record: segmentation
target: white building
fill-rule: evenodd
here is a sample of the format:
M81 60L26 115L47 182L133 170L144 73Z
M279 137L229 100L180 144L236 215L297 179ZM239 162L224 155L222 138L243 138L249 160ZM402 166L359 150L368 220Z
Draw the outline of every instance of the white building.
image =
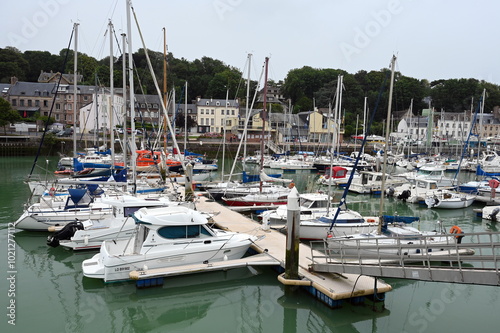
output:
M111 96L109 89L100 89L96 98L94 95L94 101L80 108L80 112L79 117L81 126L80 133L87 133L92 130L99 129L110 129L111 116L110 112ZM120 95L115 93L113 96L113 127L119 126L123 126L124 122L123 111L124 98Z
M206 99L198 98L196 102L197 114L198 133L207 133L205 132L221 133L224 129L224 123L227 132L238 125L239 107L239 103L238 99L233 100L217 99Z

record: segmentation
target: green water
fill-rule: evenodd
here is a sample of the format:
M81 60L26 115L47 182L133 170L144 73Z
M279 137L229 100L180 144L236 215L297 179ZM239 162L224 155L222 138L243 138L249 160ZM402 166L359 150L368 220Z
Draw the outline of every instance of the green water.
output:
M491 287L386 279L395 289L386 295L385 310L376 312L366 305L357 306L346 304L340 309L331 310L304 292L300 292L294 296L285 296L284 288L277 280L275 272L269 269L242 269L166 279L164 287L138 290L133 283L121 283L105 285L101 282L84 278L81 272L81 262L96 252L74 253L61 248L49 248L45 243L47 234L10 230L7 224L17 219L29 194L28 186L22 182L30 170L33 158L0 158L1 189L0 194L0 231L2 284L0 282L0 300L3 310L0 322L0 332L381 332L469 332L479 329L483 332L498 332L500 305L500 288ZM497 225L485 223L473 216L472 207L465 210L437 211L388 200L386 206L388 213L396 212L402 215L416 215L422 218L422 227L432 226L439 219L447 227L458 223L464 231L497 230ZM377 214L379 205L378 199L367 196L349 196L355 203L349 206L363 214ZM307 172L286 175L297 183L301 190L312 189L316 174ZM15 241L15 258L9 256L9 240ZM55 169L55 163L51 160L50 169Z

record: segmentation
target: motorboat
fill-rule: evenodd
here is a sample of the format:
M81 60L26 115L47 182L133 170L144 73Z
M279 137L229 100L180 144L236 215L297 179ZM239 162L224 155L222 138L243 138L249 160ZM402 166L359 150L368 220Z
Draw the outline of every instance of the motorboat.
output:
M179 205L179 202L174 202L165 196L139 195L141 196L123 195L118 196L111 196L103 199L102 203L111 205L113 212L111 216L95 220L76 221L66 224L62 229L55 232L47 238L47 245L54 247L60 246L74 250L84 250L100 248L103 241L117 239L130 238L135 228L135 223L132 214L141 208L148 207L147 208Z
M82 262L83 275L88 278L102 279L106 282L130 280L130 272L151 269L215 262L226 260L239 259L244 255L256 237L248 234L231 232L211 228L206 217L198 211L181 206L173 207L151 208L142 208L134 213L136 228L133 235L129 238L103 242L99 253Z
M469 207L474 201L476 196L474 195L452 191L453 190L446 190L438 190L428 194L425 198L425 202L428 208L458 209L463 208Z
M446 167L440 164L434 163L426 163L419 168L416 172L414 171L406 173L399 174L398 176L403 177L411 181L422 179L435 180L439 187L449 187L457 185L457 180L449 177L445 174Z
M391 187L386 190L387 196L392 196L400 200L411 203L417 204L425 201L425 197L433 193L439 189L438 185L436 180L426 179L417 179L412 182L408 182L401 185L397 187Z
M384 173L380 172L370 171L360 171L360 178L354 178L349 187L349 191L356 193L363 194L380 194L381 190ZM401 177L394 177L390 175L386 174L385 177L385 187L394 186L398 186L408 181Z

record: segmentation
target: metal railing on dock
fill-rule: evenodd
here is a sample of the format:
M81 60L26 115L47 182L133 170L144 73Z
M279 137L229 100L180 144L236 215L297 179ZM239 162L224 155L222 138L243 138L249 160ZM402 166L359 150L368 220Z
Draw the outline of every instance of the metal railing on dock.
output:
M420 241L412 241L402 238L384 238L384 243L371 237L363 239L358 239L353 243L353 239L335 240L335 246L328 240L311 242L311 248L318 251L311 251L312 260L311 269L318 272L343 273L361 274L371 276L397 278L442 282L449 282L486 285L500 285L500 232L463 233L463 242L458 242L455 234L444 235L449 241L436 244L431 240L437 236L422 236ZM386 239L394 239L393 244L388 245ZM368 246L365 242L368 240L372 241Z

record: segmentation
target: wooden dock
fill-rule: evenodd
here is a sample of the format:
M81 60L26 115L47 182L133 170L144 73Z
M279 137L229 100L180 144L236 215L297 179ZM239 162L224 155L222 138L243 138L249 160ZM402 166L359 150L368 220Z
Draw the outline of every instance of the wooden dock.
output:
M379 279L367 276L354 274L338 274L311 272L308 267L312 264L311 258L312 254L311 249L308 245L301 243L299 250L299 275L302 280L287 280L280 274L278 278L283 284L301 286L315 297L331 307L339 307L345 299L355 303L361 303L367 297L375 301L383 299L383 293L393 290L390 285ZM266 253L281 263L281 272L284 271L286 246L286 235L274 230L263 230L261 224L242 215L204 196L197 196L196 206L198 210L209 213L215 213L213 219L218 227L232 231L251 234L262 238L251 247L258 253Z

